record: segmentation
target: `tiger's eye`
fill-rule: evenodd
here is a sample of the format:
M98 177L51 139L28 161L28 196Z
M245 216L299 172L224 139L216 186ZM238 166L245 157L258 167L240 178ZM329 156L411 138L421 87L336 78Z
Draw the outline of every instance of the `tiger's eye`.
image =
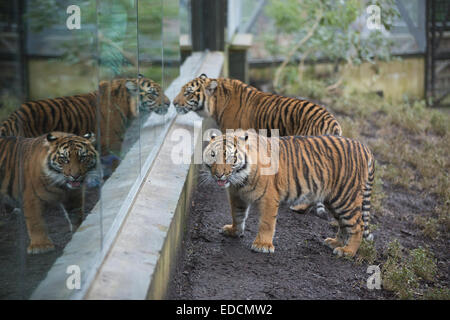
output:
M61 163L68 163L68 159L66 157L62 156L58 157L58 162Z

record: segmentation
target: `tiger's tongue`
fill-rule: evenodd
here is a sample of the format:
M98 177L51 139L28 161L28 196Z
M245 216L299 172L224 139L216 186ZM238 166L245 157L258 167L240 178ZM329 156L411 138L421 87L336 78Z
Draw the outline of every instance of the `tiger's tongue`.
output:
M82 184L80 182L76 182L74 181L69 183L74 187L78 187Z
M218 180L217 182L219 186L223 186L222 187L226 185L227 181L228 180Z

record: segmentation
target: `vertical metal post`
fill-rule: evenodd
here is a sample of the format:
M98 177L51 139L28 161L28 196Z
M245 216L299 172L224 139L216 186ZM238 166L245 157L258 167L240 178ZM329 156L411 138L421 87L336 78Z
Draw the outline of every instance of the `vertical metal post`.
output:
M436 14L435 5L435 0L432 0L431 3L430 14L431 12L431 26L430 28L431 32L430 51L430 55L431 59L430 63L431 89L430 96L434 98L435 94L435 49L436 51L435 43L435 39L436 17L435 12Z
M191 27L192 51L199 51L209 50L213 51L224 51L225 45L225 28L226 0L191 0Z
M429 71L430 49L429 28L429 23L430 1L426 0L425 9L425 40L426 38L425 45L426 43L425 52L425 57L424 61L425 65L424 75L425 79L424 81L425 89L424 87L425 92L424 93L426 104L428 107L429 105Z
M19 37L18 45L19 53L19 63L21 91L21 101L27 101L29 98L29 93L28 64L26 50L26 28L26 23L23 18L23 16L25 13L25 0L19 0L17 4L17 21Z

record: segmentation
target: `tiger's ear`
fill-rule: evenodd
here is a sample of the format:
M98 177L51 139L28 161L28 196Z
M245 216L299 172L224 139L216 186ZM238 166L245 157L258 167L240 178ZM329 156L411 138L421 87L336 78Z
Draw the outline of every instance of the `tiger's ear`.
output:
M140 79L144 78L144 75L143 75L139 73L138 75L138 79Z
M57 140L57 136L56 138L52 133L48 133L46 137L47 141L49 142L53 142Z
M137 94L138 92L138 88L136 83L134 82L136 81L128 80L127 80L125 84L125 86L131 94Z
M204 74L202 74L198 77L203 80L207 79L208 78L206 74L202 73Z
M95 134L90 132L89 132L85 134L84 133L83 138L84 138L88 140L93 144L96 140L95 138Z
M218 85L218 84L216 80L212 80L206 87L205 89L206 95L211 96L213 95Z

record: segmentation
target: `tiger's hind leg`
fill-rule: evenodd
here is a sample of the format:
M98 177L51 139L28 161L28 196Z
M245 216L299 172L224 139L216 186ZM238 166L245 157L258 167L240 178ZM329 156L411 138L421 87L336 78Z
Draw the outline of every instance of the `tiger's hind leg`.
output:
M345 233L345 229L340 229L342 228L338 227L338 231L335 238L330 238L332 237L326 238L323 243L332 249L334 249L338 247L342 247L343 246L345 242L347 237Z
M335 254L341 257L342 255L353 257L356 253L361 243L364 229L364 225L362 217L361 204L362 200L358 202L360 203L350 208L341 212L340 213L338 219L339 226L339 230L337 238L332 240L329 239L324 241L331 246L335 246L333 252Z

